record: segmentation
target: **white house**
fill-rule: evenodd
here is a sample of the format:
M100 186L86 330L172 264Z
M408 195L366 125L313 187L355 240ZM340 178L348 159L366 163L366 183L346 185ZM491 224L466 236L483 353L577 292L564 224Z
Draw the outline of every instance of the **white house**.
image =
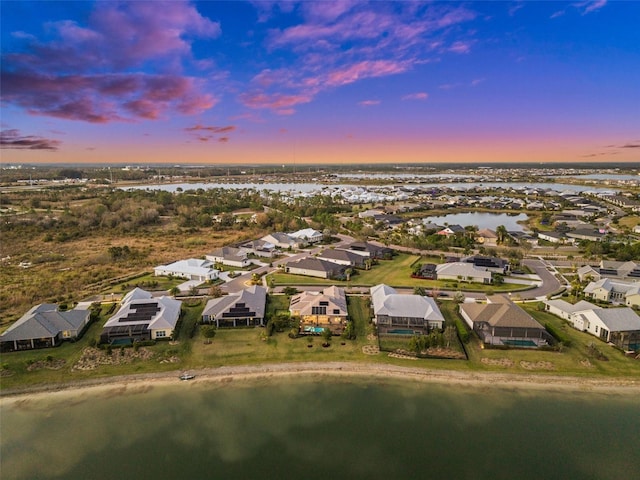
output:
M314 244L322 241L324 237L323 233L311 228L306 228L289 234L291 238L302 240L310 244Z
M627 303L626 299L628 294L632 296L637 293L640 282L630 283L616 281L608 278L604 278L595 282L590 282L583 291L586 296L592 299L605 302L618 303Z
M375 322L382 333L395 333L394 330L414 329L418 331L425 331L436 328L442 330L444 323L444 317L433 299L426 296L398 294L395 289L384 284L380 284L370 288Z
M477 283L490 284L492 280L492 276L491 272L485 269L480 269L471 263L461 262L453 262L436 265L436 278L439 280L456 280L468 282L473 282Z
M640 350L640 317L629 307L613 308L601 308L583 300L573 305L562 300L545 300L546 310L565 319L576 329L590 333L606 342L610 342L624 350Z
M264 326L264 319L266 300L266 288L254 285L241 291L217 298L208 301L203 311L202 316L204 322L211 323L215 323L217 327L258 326Z
M218 278L219 271L213 268L213 261L192 258L190 259L177 261L168 265L162 265L154 268L154 276L172 276L189 280L197 280L202 282L214 280Z
M275 232L260 238L265 242L272 244L276 247L282 249L295 249L304 248L308 243L305 239L299 238L294 238L288 234L280 232Z
M153 297L151 293L141 289L136 288L123 297L120 308L105 324L101 336L101 343L110 343L115 339L144 340L169 339L173 333L180 315L182 302L167 296Z

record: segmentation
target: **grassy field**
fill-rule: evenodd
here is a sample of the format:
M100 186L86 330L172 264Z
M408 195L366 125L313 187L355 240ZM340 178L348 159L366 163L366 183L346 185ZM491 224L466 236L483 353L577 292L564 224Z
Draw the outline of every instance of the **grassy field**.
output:
M590 335L573 329L563 321L547 313L538 311L535 304L524 305L525 309L543 324L549 322L570 339L571 345L562 351L498 350L483 348L477 338L473 336L465 346L469 359L455 362L433 359L410 360L391 358L385 353L367 355L362 351L365 345L377 346L377 338L369 336L374 330L370 321L369 298L355 295L348 297L348 310L358 336L354 341L333 337L330 348L322 348L320 337L313 337L309 348L307 337L289 338L286 331L264 338L264 328L218 329L215 338L209 343L201 334L198 324L206 299L191 300L183 304L184 312L176 342L160 342L146 349L154 353L152 358L116 365L102 365L94 370L82 371L72 368L93 339L97 338L106 319L109 305L103 306L101 318L92 324L82 338L75 343L67 342L56 348L2 354L1 390L35 385L63 383L72 381L131 374L170 371L178 371L227 365L311 361L346 361L384 363L406 366L467 371L498 371L516 373L554 374L591 377L640 377L640 362L634 360ZM287 310L289 300L285 295L269 296L268 316ZM451 301L442 301L441 309L448 323L455 321L458 306ZM63 360L63 364L58 369L42 368L30 372L27 367L34 362L53 362ZM588 346L592 341L608 360L598 360L591 355Z

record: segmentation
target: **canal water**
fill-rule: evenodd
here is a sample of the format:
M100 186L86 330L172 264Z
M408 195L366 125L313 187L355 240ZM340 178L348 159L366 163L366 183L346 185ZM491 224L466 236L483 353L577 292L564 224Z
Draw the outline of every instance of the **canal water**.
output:
M22 400L2 399L1 471L3 479L322 479L567 479L612 479L637 478L640 467L640 402L636 397L608 394L553 392L486 387L454 386L404 381L343 378L335 380L278 380L236 381L225 384L186 382L168 386L113 388L101 393L63 392Z

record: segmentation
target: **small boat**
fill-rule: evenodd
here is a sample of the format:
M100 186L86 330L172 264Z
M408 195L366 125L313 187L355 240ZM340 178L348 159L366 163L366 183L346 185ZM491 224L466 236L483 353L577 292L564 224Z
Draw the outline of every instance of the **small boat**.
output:
M179 376L179 379L183 381L190 380L195 378L195 375L190 374L186 373L184 373Z

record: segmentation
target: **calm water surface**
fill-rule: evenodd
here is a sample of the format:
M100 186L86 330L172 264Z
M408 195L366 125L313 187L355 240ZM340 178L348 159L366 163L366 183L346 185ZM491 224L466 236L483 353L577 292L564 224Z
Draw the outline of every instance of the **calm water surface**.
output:
M491 213L481 213L471 212L469 213L464 213L450 214L441 216L427 217L427 221L440 225L448 224L449 225L457 224L463 226L470 226L474 225L481 229L488 228L494 230L502 224L509 231L523 231L523 226L516 222L528 220L528 215L524 214L509 214L501 213L497 214Z
M325 383L297 380L264 381L223 385L188 383L136 392L112 390L109 394L57 394L18 403L2 401L2 479L11 479L258 479L518 479L612 479L637 478L640 467L640 402L635 397L578 393L551 393L394 382L376 383L348 380Z

